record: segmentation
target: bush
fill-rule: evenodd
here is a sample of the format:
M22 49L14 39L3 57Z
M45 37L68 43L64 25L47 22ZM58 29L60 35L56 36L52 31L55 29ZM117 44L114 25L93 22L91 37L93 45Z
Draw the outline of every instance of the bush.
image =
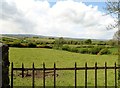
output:
M89 48L94 48L94 46L92 45L90 45L85 47Z
M78 46L75 48L94 48L94 46L92 45L86 45L82 46Z
M48 45L39 45L41 46L37 46L37 48L45 48L52 49L52 46Z
M23 43L22 45L21 43L21 47L27 48L28 46L28 44L27 43Z
M21 43L14 43L9 46L13 47L22 47Z
M103 49L102 48L98 54L101 55L106 54L110 54L110 51L106 48Z
M70 47L67 45L66 45L62 47L62 50L70 51Z
M86 44L92 44L92 40L90 39L88 39L83 42Z
M78 49L74 47L70 47L67 45L63 46L62 45L62 50L71 51L69 52L74 52L78 53Z
M79 52L83 54L88 54L89 52L90 51L86 48L82 49L79 51Z
M29 43L28 46L29 47L33 48L36 47L36 44L32 43Z
M89 53L94 54L98 54L103 47L97 46L95 47L90 49L89 52Z
M113 52L112 55L120 55L120 53L118 52Z
M70 48L71 53L72 52L76 52L77 54L78 50L78 49L74 47Z

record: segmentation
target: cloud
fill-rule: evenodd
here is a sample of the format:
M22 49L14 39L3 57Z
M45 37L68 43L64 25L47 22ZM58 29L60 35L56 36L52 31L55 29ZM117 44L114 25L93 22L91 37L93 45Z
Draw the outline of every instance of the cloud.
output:
M1 33L28 33L44 35L51 36L59 36L68 37L87 38L97 38L99 39L112 38L112 37L116 30L106 30L106 26L111 23L114 23L114 19L109 15L103 16L104 13L100 11L99 11L97 6L91 6L93 5L88 6L81 2L75 2L71 0L65 1L59 1L51 7L51 6L48 1L44 1L24 0L7 0L2 2L2 13L0 13L0 22L2 22L2 26L0 23L0 29L2 29Z
M2 11L0 13L1 24L2 22L1 26L0 30L1 28L3 32L7 33L11 32L12 33L19 33L20 31L23 32L29 32L29 30L34 28L35 24L28 18L24 15L26 14L24 13L15 6L17 5L13 2L11 3L9 2L3 1L0 5L1 8L2 6Z

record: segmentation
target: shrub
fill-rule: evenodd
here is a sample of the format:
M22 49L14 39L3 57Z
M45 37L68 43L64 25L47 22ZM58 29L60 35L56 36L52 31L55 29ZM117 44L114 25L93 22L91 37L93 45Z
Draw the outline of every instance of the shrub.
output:
M36 47L36 44L32 43L29 43L28 46L29 47L33 48Z
M83 42L86 44L92 44L92 40L90 39L88 39Z
M118 52L113 52L112 55L120 55L120 53Z
M94 46L92 45L89 45L85 47L89 48L94 48Z
M14 43L9 46L13 47L22 47L21 43Z
M86 45L82 46L78 46L75 48L94 48L94 46L92 45Z
M90 49L89 52L89 53L94 54L98 54L103 47L96 46L96 47Z
M98 54L101 55L106 54L110 54L110 51L106 48L103 49L102 48Z
M39 48L45 48L52 49L52 46L48 45L40 45L36 47Z
M78 49L74 47L70 48L71 53L72 52L76 52L77 54L78 50Z
M83 54L88 54L89 52L90 51L86 48L82 49L81 48L79 52Z
M62 47L62 50L70 51L70 47L67 45L66 45Z
M81 48L81 46L76 46L76 48Z
M64 45L64 41L63 37L59 37L61 38L55 40L54 47L56 49L62 49L63 43Z

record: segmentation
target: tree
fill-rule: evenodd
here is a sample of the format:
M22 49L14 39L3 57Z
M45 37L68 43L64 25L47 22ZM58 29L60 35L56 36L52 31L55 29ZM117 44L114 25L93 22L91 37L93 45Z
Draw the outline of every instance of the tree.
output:
M116 40L120 41L120 29L118 29L118 31L114 34L113 39ZM119 44L120 44L120 43L119 42Z
M106 42L104 41L100 41L99 40L98 45L106 45Z
M61 49L64 43L64 39L65 38L61 37L60 38L55 40L55 44L54 47L58 49Z
M114 40L111 40L107 41L107 44L111 46L116 46L118 42L119 41Z
M106 2L107 7L106 5L106 10L108 13L109 14L114 15L112 16L116 18L115 22L117 23L115 24L110 24L108 27L108 29L112 29L116 27L118 27L119 30L115 33L114 36L114 38L118 40L118 45L120 45L120 29L119 29L120 27L120 1L119 0L116 2L115 2L110 1ZM120 79L120 69L119 71L119 75L118 79ZM118 52L120 52L120 48L119 47ZM119 54L119 58L120 60L120 56ZM118 62L120 62L119 60ZM120 65L120 64L119 63L119 65Z
M107 14L110 14L113 18L117 18L115 20L115 24L112 24L108 25L107 29L108 27L108 29L112 29L118 26L119 22L120 8L120 1L116 2L111 1L113 0L109 0L106 2L106 6L105 9Z
M115 20L115 24L112 24L108 25L107 29L120 28L120 1L113 2L113 0L108 0L106 3L106 8L105 9L107 13L108 14L109 14L114 18L115 18L114 22ZM114 38L116 40L120 40L120 30L118 30L114 35L113 39Z
M86 41L85 39L85 44L92 44L92 43L91 39L87 39Z

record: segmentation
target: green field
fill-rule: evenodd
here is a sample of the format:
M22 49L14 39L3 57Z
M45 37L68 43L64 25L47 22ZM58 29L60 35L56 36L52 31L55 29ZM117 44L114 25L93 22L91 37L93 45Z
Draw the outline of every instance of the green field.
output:
M35 67L42 67L44 61L46 65L46 67L53 67L53 63L55 62L57 67L74 67L74 63L77 62L77 66L80 67L84 66L86 61L88 64L88 66L94 66L96 61L98 64L98 66L104 66L104 63L107 62L107 65L110 66L114 66L114 63L118 61L118 56L116 55L96 55L82 54L70 52L57 50L50 49L38 48L10 48L9 52L10 62L12 62L14 63L14 67L21 67L21 63L24 63L25 67L32 67L32 63L34 62L35 63ZM56 81L57 86L74 86L74 71L57 71L58 76L57 79L57 83ZM32 78L21 78L16 76L15 78L14 76L14 85L17 86L28 86L32 85ZM84 86L84 71L77 71L77 85L80 86ZM98 86L104 86L104 70L99 70L98 73ZM113 70L109 70L108 73L108 85L110 86L114 86L114 72ZM94 86L94 71L88 71L88 86ZM53 77L51 76L47 77L46 78L46 85L49 86L53 86ZM42 85L42 78L36 78L35 81L35 85L38 86Z

